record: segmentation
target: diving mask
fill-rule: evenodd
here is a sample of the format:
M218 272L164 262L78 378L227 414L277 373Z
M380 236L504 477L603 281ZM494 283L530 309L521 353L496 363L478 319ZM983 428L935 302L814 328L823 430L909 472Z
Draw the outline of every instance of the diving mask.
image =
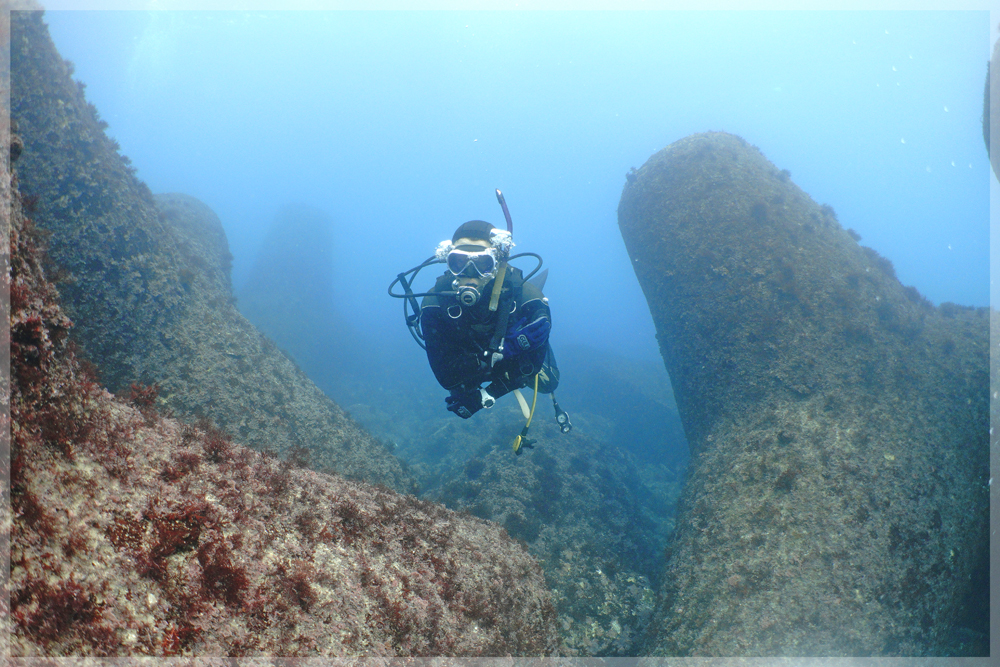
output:
M492 277L496 271L497 263L496 250L492 248L486 248L476 251L468 251L457 248L453 248L447 255L447 265L450 272L457 276L467 275L471 277Z

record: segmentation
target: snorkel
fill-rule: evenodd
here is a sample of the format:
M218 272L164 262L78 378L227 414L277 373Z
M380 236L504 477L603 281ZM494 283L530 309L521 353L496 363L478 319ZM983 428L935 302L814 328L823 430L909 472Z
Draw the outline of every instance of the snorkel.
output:
M497 310L499 298L504 280L507 266L507 254L506 252L500 262L489 305L489 310L494 313ZM508 234L512 237L513 226L511 217L503 195L500 189L496 189L496 195L505 217Z
M496 195L499 203L500 203L506 222L508 233L512 234L513 229L512 220L502 192L498 189L496 189Z

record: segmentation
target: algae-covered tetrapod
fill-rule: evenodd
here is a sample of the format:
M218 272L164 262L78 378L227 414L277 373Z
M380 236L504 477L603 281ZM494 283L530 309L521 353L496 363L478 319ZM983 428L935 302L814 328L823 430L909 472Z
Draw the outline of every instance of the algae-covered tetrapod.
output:
M988 324L985 310L949 305L937 307L897 280L890 261L863 247L840 225L831 207L817 205L754 147L732 134L708 133L683 138L651 157L625 186L619 207L619 226L647 300L693 456L664 576L663 598L647 650L657 655L954 655L983 651L985 595L975 589L988 549Z

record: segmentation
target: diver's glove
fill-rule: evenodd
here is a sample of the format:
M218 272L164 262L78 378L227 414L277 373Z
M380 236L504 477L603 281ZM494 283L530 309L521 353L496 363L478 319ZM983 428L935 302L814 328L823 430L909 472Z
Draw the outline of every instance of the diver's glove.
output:
M458 394L453 394L446 397L447 410L452 412L464 419L470 418L474 413L483 408L489 408L493 406L495 402L495 398L488 393L485 389L475 389L470 391Z
M551 322L548 316L543 313L539 313L532 322L528 322L527 318L522 318L513 325L509 327L504 340L504 347L503 352L505 357L512 357L537 348L547 341L551 327Z

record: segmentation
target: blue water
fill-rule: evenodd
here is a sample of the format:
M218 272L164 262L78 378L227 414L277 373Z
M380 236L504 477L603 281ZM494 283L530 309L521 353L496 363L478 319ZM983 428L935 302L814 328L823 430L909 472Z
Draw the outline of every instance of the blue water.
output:
M222 219L234 257L233 279L238 292L278 209L291 202L312 205L333 219L338 307L385 349L413 348L396 300L386 297L385 288L398 272L418 264L464 220L480 218L503 224L493 189L503 189L513 217L516 249L540 252L551 270L546 291L552 302L555 345L586 345L652 361L658 359L653 325L618 232L616 209L626 173L666 145L691 133L720 129L744 136L816 200L834 207L842 224L894 262L899 278L932 300L982 306L989 302L989 165L979 122L991 31L988 12L795 12L649 13L145 12L49 11L46 16L54 40L126 153L154 192L185 192L205 201Z

